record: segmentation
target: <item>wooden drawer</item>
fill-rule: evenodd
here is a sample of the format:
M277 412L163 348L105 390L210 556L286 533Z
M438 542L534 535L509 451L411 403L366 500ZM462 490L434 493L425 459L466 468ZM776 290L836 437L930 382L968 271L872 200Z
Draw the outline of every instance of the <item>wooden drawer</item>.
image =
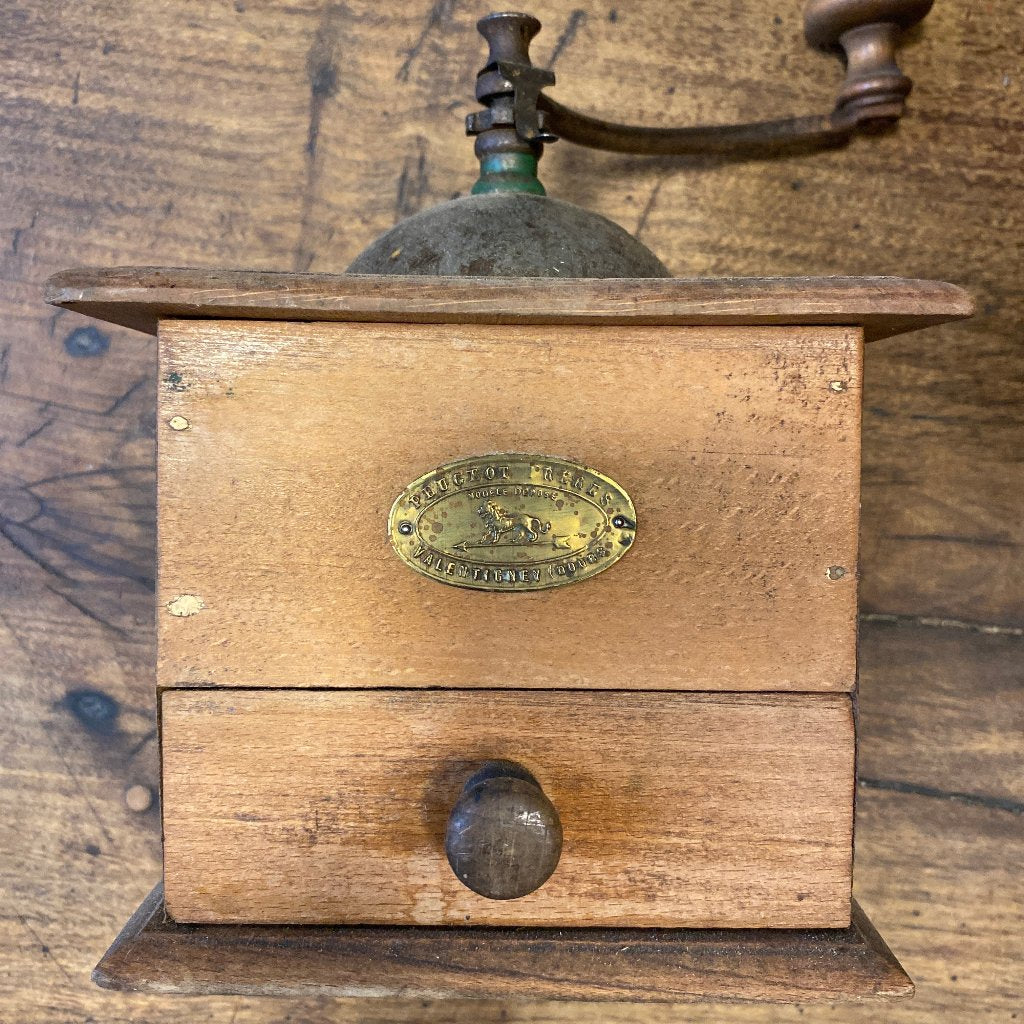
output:
M166 902L172 917L183 922L605 925L712 927L842 927L850 920L854 735L851 700L845 695L486 691L234 690L167 690L161 694ZM533 772L560 813L565 841L557 870L540 889L521 899L498 902L479 897L454 878L442 847L447 816L467 775L488 758L516 759Z
M159 640L160 686L369 687L373 686L843 692L854 684L861 343L859 329L835 327L646 327L164 321L160 327L159 604ZM423 577L399 562L387 537L388 510L409 483L449 460L504 451L569 458L611 477L634 501L640 528L627 556L596 577L556 590L500 594L461 590Z

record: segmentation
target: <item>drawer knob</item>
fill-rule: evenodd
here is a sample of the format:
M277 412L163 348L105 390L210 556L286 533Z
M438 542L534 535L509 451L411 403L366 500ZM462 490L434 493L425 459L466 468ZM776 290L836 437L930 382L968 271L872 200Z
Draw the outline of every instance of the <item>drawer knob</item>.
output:
M512 761L495 760L485 762L466 782L448 820L445 847L449 863L458 879L476 893L489 899L504 900L522 897L538 889L553 873L558 863L562 845L562 828L558 813L530 772Z

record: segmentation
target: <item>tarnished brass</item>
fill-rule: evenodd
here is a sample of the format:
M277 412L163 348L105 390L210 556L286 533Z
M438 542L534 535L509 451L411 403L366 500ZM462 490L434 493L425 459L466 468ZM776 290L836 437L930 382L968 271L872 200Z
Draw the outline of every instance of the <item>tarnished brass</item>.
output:
M394 502L387 527L394 550L406 564L432 580L471 589L509 592L539 590L587 579L619 560L636 540L636 514L632 501L620 486L600 472L566 459L539 455L503 453L462 459L440 466L409 484Z

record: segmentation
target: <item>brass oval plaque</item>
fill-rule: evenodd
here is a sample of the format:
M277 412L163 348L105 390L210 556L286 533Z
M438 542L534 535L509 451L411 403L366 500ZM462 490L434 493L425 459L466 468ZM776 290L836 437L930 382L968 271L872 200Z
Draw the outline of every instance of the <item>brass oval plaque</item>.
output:
M592 577L618 560L634 542L637 516L631 499L619 485L601 473L565 459L527 454L497 454L463 459L440 466L411 483L394 502L389 518L389 534L395 550L405 563L426 577L451 585L487 591L528 591L558 586Z

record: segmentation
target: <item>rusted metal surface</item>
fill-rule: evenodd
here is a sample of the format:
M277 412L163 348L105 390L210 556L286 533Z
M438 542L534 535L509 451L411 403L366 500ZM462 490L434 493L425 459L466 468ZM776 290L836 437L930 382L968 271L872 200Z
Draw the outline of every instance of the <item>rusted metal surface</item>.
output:
M560 138L586 147L616 152L655 156L671 156L707 154L780 155L797 151L824 149L842 145L852 137L853 127L836 124L831 115L815 115L736 125L654 128L608 122L576 111L542 95L540 101L549 118L547 123Z
M805 11L805 32L809 45L844 56L847 72L832 113L729 125L656 128L610 122L581 113L550 98L540 90L555 82L553 73L533 67L527 50L541 23L529 15L512 13L492 14L477 23L490 45L489 61L478 77L477 97L488 109L468 116L467 133L477 136L477 154L483 162L492 151L518 149L539 159L543 144L560 138L590 148L643 155L728 154L754 156L777 155L842 146L859 130L871 131L893 124L902 117L912 84L895 62L900 31L921 22L932 6L932 0L810 0Z
M487 278L669 278L668 270L648 248L612 221L584 208L553 198L515 190L465 196L433 207L401 221L369 245L348 267L348 274L394 275Z
M472 191L477 194L497 191L544 194L544 189L536 176L537 162L542 155L544 142L554 142L556 137L546 130L546 115L540 111L538 103L542 87L556 83L554 73L533 66L529 53L530 40L540 31L541 23L532 16L512 13L490 14L478 22L477 27L489 44L488 61L478 75L475 94L486 109L466 116L466 133L476 136L475 153L481 162L481 174Z

